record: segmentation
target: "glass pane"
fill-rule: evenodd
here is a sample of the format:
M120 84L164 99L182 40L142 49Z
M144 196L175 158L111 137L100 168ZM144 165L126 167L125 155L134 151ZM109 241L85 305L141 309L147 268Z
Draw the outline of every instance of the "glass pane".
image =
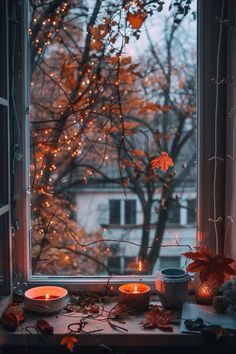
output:
M40 2L33 0L31 4L31 21L29 30L31 45L31 109L30 126L31 148L30 174L31 206L31 261L32 274L94 276L145 272L152 275L161 256L179 257L186 249L181 244L195 245L195 227L187 225L187 200L196 198L196 38L195 1L183 8L172 1L161 3L145 1L84 1L83 6L79 0L56 3L49 1Z
M168 222L174 224L179 224L180 222L180 205L179 203L171 202L169 207L168 214Z
M187 221L188 219L188 224L194 224L196 221L196 199L191 199L193 200L188 200L188 214L187 214L188 216Z
M125 224L128 225L135 225L136 223L136 200L126 200L125 203Z
M120 211L121 201L119 200L110 200L109 203L109 223L112 224L120 224L121 222L121 209Z

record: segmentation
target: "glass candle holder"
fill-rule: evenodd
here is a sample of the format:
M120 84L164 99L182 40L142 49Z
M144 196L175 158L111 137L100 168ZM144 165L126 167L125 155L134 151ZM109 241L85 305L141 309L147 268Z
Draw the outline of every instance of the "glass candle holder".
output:
M199 274L195 274L195 294L197 303L202 304L211 305L214 297L218 294L218 292L220 285L216 278L215 278L214 274L210 275L208 280L206 281L201 281Z

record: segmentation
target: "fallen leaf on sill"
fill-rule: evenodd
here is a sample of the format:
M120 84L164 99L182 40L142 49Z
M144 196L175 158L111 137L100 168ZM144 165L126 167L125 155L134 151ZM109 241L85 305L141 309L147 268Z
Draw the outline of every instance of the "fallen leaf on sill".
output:
M6 330L10 331L14 331L18 328L17 327L25 318L23 309L21 305L14 303L13 303L9 305L9 306L5 311L2 316L3 322L3 326Z
M60 345L65 345L68 350L72 352L73 352L75 344L79 341L74 337L72 336L64 336L60 342Z
M143 320L139 323L143 326L144 329L153 329L157 328L163 331L170 332L174 331L173 330L173 323L174 317L173 319L173 314L171 311L160 309L160 307L158 306L153 306L152 310L149 311L144 314L145 318L145 320Z

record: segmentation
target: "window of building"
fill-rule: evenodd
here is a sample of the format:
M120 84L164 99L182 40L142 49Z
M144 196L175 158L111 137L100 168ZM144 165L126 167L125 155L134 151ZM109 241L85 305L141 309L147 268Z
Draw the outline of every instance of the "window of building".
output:
M196 199L192 199L187 201L187 222L188 224L192 224L196 223Z
M109 203L109 224L120 225L121 223L121 201L119 200L110 200Z
M136 223L137 210L136 209L136 200L125 200L125 225L135 225Z
M180 223L180 203L178 202L173 202L173 200L170 204L168 212L168 222L172 224L179 225Z

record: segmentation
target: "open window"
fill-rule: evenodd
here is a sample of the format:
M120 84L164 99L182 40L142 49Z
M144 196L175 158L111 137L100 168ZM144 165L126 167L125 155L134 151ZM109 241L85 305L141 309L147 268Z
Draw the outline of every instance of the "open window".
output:
M194 212L184 214L184 221L192 230L186 229L181 235L178 228L167 229L171 203L179 206L174 212L192 210L189 200L196 199L196 186L198 182L197 215L197 239L202 244L208 244L213 251L215 247L213 215L212 183L214 172L214 161L209 164L209 160L214 154L214 137L209 132L214 131L215 87L212 80L216 73L217 35L220 24L214 19L221 15L222 4L220 0L213 4L209 1L198 1L198 36L196 37L196 21L190 13L185 16L178 15L177 22L173 22L173 14L165 21L165 12L159 11L151 17L142 17L142 23L148 30L143 33L132 22L132 15L125 28L125 21L121 20L120 29L125 30L122 42L116 39L119 22L114 18L110 21L110 15L116 13L118 7L115 3L104 18L104 8L108 3L96 1L94 7L70 9L69 3L49 2L43 10L48 13L31 8L29 26L23 10L20 16L24 17L24 26L16 35L20 37L18 43L23 43L29 28L31 53L31 70L26 72L27 51L22 46L21 51L24 55L18 69L30 76L31 97L30 119L25 119L27 103L27 92L22 91L17 107L20 112L20 128L22 135L20 151L25 159L18 162L19 179L18 192L19 199L16 208L16 219L20 221L20 228L17 234L18 246L17 260L18 270L30 282L60 281L68 284L79 279L85 283L107 281L107 265L111 261L113 269L125 269L132 259L148 261L151 266L145 275L153 274L159 257L178 257L185 249L175 247L178 254L168 254L160 249L163 242L170 242L175 246L181 244L181 238L192 246L196 244L196 231L194 223ZM221 118L226 112L225 88L222 84L220 88L218 118L218 154L225 156L225 124ZM173 44L171 56L175 67L171 83L173 91L166 93L166 59L168 55L166 39ZM223 187L217 190L217 214L223 218L225 202ZM165 151L170 159L167 171L162 171L156 158L164 156L160 153ZM157 47L153 30L157 27L167 31ZM225 186L225 166L219 165L217 184ZM226 72L225 50L221 50L220 69L223 78ZM142 44L148 46L147 54L140 61L140 39ZM196 66L198 58L198 98L196 90ZM198 138L196 134L196 103L198 107ZM219 233L224 234L224 225L218 220ZM24 74L22 81L25 89L28 85ZM119 228L106 227L115 223ZM222 34L226 39L226 27Z

